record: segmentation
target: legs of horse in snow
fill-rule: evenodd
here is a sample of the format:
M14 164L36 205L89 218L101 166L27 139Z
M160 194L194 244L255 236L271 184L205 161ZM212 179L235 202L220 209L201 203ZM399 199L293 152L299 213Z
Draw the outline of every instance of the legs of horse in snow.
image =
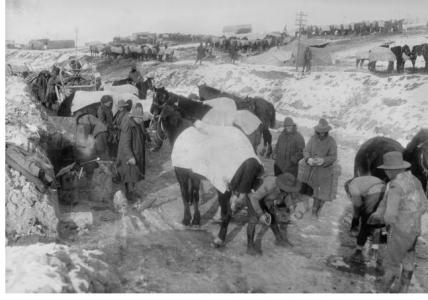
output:
M192 176L190 171L176 168L175 171L177 179L179 183L182 197L184 208L184 214L182 224L186 226L191 224L194 225L200 225L199 197L200 179L196 177ZM192 203L194 205L194 209L193 220L191 215L190 206Z
M218 193L218 200L220 205L221 211L221 225L220 230L218 234L218 239L220 239L221 243L219 244L215 242L216 246L220 246L224 244L227 233L228 226L231 218L231 211L230 202L231 192L227 191L223 194L219 192Z
M199 226L200 224L200 220L199 201L199 196L200 180L196 178L190 178L191 184L190 183L191 195L192 199L191 202L194 206L194 212L191 225L192 224L193 225Z
M177 169L175 169L176 177L179 183L184 207L184 214L182 222L182 224L186 226L190 224L191 219L190 204L191 198L190 183L190 179L188 175L188 174Z

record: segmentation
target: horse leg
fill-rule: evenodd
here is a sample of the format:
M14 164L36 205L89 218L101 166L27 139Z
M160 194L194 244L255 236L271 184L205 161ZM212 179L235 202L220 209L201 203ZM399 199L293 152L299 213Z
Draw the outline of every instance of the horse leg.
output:
M176 176L179 183L184 207L184 214L182 222L183 225L187 226L189 225L191 220L190 203L191 200L189 192L189 179L190 181L189 175L184 172L181 172L176 169Z
M218 193L218 198L221 210L221 225L220 230L217 237L215 238L213 242L215 247L219 247L224 246L228 228L228 224L229 224L231 217L231 213L230 202L231 192L227 190L224 194L219 192Z
M272 154L272 136L270 132L268 127L267 127L263 129L263 134L264 144L267 145L267 150L266 155L267 159L268 157L269 159Z
M199 201L199 196L200 180L198 179L192 179L191 188L191 192L192 202L194 205L194 213L192 221L192 223L190 224L198 226L200 225L200 220Z

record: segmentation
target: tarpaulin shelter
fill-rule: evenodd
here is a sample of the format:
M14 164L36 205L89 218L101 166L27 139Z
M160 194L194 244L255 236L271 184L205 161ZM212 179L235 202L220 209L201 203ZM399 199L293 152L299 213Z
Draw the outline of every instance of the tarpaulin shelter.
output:
M332 65L333 61L329 50L327 46L329 44L324 41L320 42L307 40L303 40L298 43L298 41L292 41L292 50L291 57L289 61L292 65L296 65L296 57L298 66L303 66L304 62L304 52L306 47L310 47L312 53L311 66L318 65Z

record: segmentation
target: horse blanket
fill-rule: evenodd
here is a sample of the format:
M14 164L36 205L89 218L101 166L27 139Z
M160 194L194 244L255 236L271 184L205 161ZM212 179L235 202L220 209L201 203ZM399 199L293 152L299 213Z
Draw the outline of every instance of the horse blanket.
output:
M387 62L392 61L396 61L396 57L392 51L388 48L382 47L376 47L369 50L369 61L382 61Z
M205 177L218 190L223 193L227 190L230 182L238 169L244 161L250 158L255 158L259 163L260 161L247 137L237 128L229 126L218 126L210 125L200 121L196 121L193 126L186 129L180 134L176 140L172 151L171 158L173 166L192 170L195 173Z

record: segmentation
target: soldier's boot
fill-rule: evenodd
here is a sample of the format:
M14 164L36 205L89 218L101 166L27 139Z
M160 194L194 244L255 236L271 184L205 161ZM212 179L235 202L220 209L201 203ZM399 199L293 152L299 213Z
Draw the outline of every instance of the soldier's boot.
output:
M397 285L392 291L392 292L399 293L407 293L409 289L410 283L413 275L413 271L408 271L403 269L401 275L400 281Z
M255 232L257 219L251 218L247 226L247 254L254 256L258 255L262 255L262 250L256 247L254 239L255 239Z
M387 293L391 292L391 289L394 282L396 278L396 274L388 270L389 271L386 271L379 284L378 289L381 293Z

